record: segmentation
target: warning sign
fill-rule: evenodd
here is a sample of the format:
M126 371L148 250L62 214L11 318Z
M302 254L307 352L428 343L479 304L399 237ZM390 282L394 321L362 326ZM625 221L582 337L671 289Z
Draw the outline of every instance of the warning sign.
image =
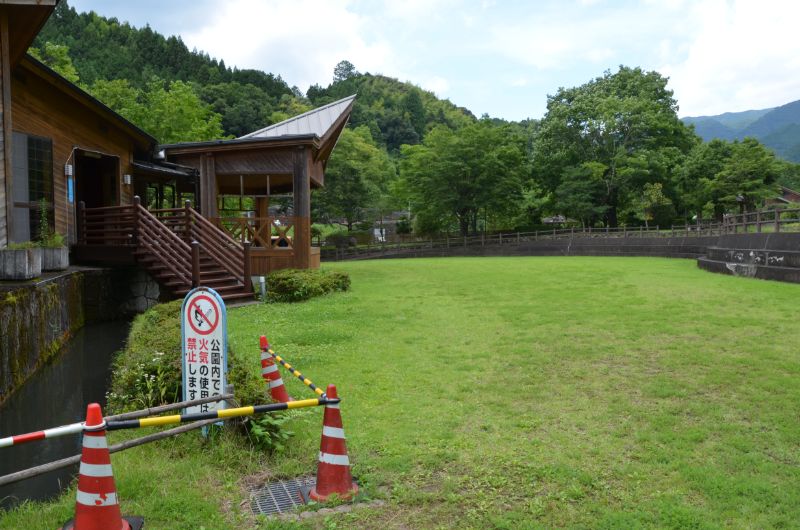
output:
M224 393L227 379L227 337L226 314L223 299L211 288L199 287L186 294L182 307L183 395L183 400L195 400ZM225 402L215 402L186 408L186 413L207 412L225 408Z

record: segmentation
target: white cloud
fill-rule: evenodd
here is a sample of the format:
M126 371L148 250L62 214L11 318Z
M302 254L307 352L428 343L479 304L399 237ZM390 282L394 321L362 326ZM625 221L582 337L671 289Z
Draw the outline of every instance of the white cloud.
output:
M721 112L773 107L800 98L800 42L797 38L797 21L800 17L800 4L792 2L763 2L710 0L693 6L691 17L698 22L686 46L685 56L663 66L660 71L671 78L670 84L681 107L681 115L716 114Z
M446 94L450 87L450 84L447 79L439 76L434 76L422 81L421 86L425 89L434 92L438 96L442 97Z
M380 71L390 62L391 50L386 41L378 40L367 42L363 36L369 20L348 9L349 2L342 0L319 2L311 0L277 0L266 2L243 0L232 0L219 4L213 17L207 19L207 24L184 35L184 40L190 48L195 47L240 68L256 68L281 74L288 83L297 85L304 90L312 83L325 83L331 79L334 66L346 58L362 71Z

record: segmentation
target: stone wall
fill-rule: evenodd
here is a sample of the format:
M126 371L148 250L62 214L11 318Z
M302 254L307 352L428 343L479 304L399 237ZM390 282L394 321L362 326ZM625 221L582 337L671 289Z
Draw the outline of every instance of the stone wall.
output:
M14 284L0 284L0 403L40 367L56 356L67 340L87 322L126 319L162 301L158 284L145 272L135 268L118 268L114 269L84 269L67 271L39 281Z
M54 357L71 334L83 326L85 318L82 302L83 298L84 277L80 274L70 273L0 294L0 403L15 388L22 384L35 370Z

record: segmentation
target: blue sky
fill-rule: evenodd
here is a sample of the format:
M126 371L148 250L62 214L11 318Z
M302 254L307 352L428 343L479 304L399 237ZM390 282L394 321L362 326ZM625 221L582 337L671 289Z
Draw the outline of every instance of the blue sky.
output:
M765 0L647 0L635 1L571 0L513 1L491 0L325 0L175 0L165 1L69 0L77 10L91 10L141 26L148 24L160 33L180 35L190 48L197 48L240 68L256 68L281 75L287 82L305 91L312 83L329 84L335 64L346 58L362 72L379 73L413 82L475 112L512 120L541 117L546 109L546 98L560 87L581 84L621 64L656 70L669 77L683 117L772 107L800 99L800 41L797 37L800 2Z

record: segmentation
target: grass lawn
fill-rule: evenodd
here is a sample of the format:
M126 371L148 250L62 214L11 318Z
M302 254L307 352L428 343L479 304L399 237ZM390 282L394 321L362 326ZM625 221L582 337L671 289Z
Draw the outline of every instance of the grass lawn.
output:
M800 357L798 350L800 286L711 274L697 269L694 261L641 258L459 258L370 261L329 265L351 273L353 290L302 303L251 306L229 311L230 338L236 355L250 357L254 374L258 371L258 334L268 334L274 349L320 386L333 382L338 385L353 470L367 496L388 498L386 506L313 519L309 526L347 528L516 528L561 527L598 528L788 528L800 525ZM319 444L321 410L298 411L289 424L295 435L286 451L267 460L225 438L205 450L197 439L155 444L112 456L124 512L150 516L147 528L186 528L203 521L206 529L241 526L282 527L289 523L254 521L243 514L240 474L268 471L275 477L313 473ZM36 519L50 524L71 511L73 491L52 504L32 504L0 517L0 527L9 529ZM186 514L184 507L208 499L207 485L216 487L221 500L206 500L204 519ZM283 373L291 395L310 398L307 388ZM202 466L181 459L202 452Z

